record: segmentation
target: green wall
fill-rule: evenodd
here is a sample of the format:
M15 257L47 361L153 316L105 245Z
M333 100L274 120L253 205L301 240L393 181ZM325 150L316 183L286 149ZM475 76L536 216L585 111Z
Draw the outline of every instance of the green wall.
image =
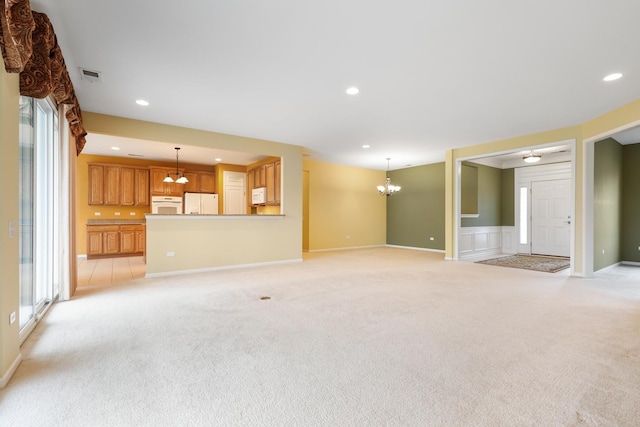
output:
M478 218L463 218L461 223L462 227L487 226L502 226L502 170L500 169L478 164L472 164L478 168Z
M623 158L622 163L623 176L622 185L622 220L621 255L623 261L640 262L640 187L640 143L636 144L622 146L622 154Z
M515 226L515 190L514 186L515 178L515 168L505 169L501 170L501 181L502 186L501 191L501 226Z
M445 162L391 171L389 174L392 184L402 186L401 191L387 198L387 244L439 250L445 250ZM431 236L435 240L430 240Z
M610 138L596 143L594 147L594 271L598 270L621 261L621 221L623 174L623 147L616 141Z

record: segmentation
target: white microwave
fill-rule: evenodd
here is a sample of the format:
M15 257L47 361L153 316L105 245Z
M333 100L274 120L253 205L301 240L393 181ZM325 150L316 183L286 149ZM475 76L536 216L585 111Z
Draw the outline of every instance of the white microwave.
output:
M152 196L151 202L152 214L183 214L183 202L181 197L167 196Z
M256 188L252 190L252 204L255 205L266 204L266 187L259 187L261 188Z

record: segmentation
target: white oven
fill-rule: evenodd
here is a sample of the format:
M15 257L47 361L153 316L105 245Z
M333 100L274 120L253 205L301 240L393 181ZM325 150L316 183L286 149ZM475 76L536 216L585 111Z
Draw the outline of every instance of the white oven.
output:
M183 202L181 197L165 196L152 196L151 201L151 208L152 214L183 214Z

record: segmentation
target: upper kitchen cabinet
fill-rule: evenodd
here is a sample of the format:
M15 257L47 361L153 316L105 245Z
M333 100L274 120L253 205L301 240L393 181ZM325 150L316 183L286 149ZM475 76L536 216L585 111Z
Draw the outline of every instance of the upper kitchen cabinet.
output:
M216 192L215 181L215 173L211 172L197 171L190 171L183 173L189 182L184 185L184 192L214 193Z
M252 189L257 188L266 187L266 205L275 206L280 205L281 201L281 158L271 157L259 162L248 166L247 170L248 184L248 194Z
M149 206L149 173L147 168L136 167L114 164L88 164L89 189L88 202L89 205L126 206Z
M169 174L172 178L177 179L175 175L176 169L174 168L152 167L150 169L150 194L153 196L173 196L182 197L185 190L186 184L181 184L173 182L171 183L164 182L165 177ZM180 169L178 173L183 175L184 170Z

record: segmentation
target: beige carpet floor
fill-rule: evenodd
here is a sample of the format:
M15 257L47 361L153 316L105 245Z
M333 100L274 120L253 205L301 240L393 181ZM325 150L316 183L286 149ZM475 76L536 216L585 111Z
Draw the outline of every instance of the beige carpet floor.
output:
M439 254L390 248L311 254L301 263L166 278L140 279L115 285L83 287L73 301L56 304L22 347L24 360L8 386L0 391L0 426L532 426L638 426L640 418L640 276L638 267L616 267L589 279L461 262L445 262Z

